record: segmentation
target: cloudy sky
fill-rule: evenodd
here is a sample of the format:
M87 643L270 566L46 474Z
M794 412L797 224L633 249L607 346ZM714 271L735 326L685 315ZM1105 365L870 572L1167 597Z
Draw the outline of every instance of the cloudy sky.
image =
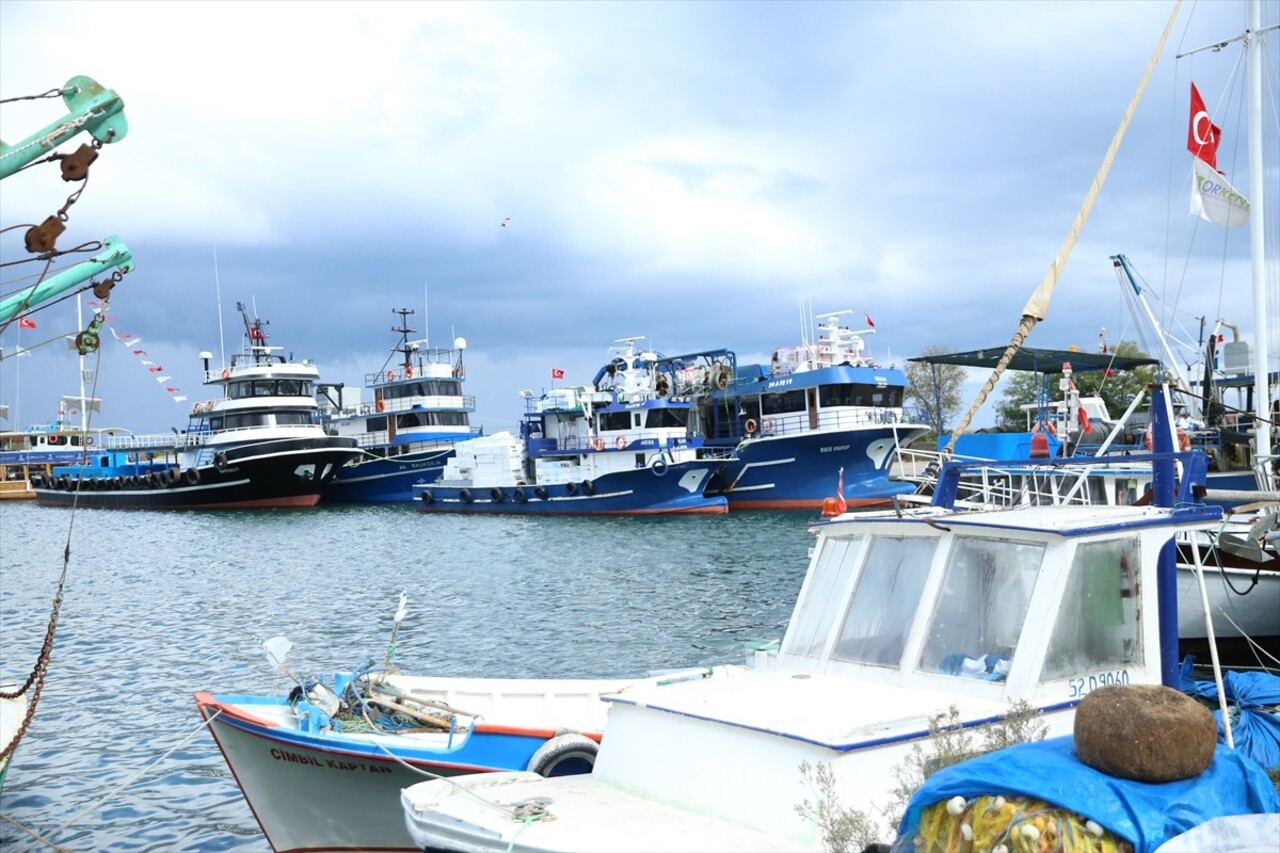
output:
M555 366L572 382L588 382L617 338L643 335L666 354L729 346L748 362L800 341L802 304L874 318L871 352L896 363L934 345L959 350L1005 344L1064 239L1174 7L1168 2L710 2L684 3L0 2L0 98L39 94L86 74L124 98L128 138L103 150L58 247L119 235L137 263L112 296L110 327L131 335L172 380L159 384L128 348L104 337L95 424L151 432L184 426L190 403L176 404L162 384L203 400L197 352L220 350L237 345L235 301L251 303L271 324L272 342L318 362L325 379L357 384L391 355L395 307L415 308L414 326L437 346L466 337L469 390L489 431L515 424L520 388L545 389ZM1142 276L1156 312L1194 338L1199 317L1223 317L1252 335L1247 229L1224 231L1187 216L1191 156L1185 151L1189 83L1195 81L1224 136L1217 163L1239 189L1248 187L1239 44L1178 59L1176 54L1235 37L1245 28L1244 2L1184 3L1146 94L1031 346L1096 348L1103 327L1110 341L1139 338L1109 257L1124 252ZM49 421L62 393L77 393L76 362L59 337L76 329L71 302L36 312L37 328L4 332L0 391L13 427ZM0 200L3 296L31 281L20 227L51 215L73 190L47 165L6 178ZM11 145L60 117L60 99L4 103L0 131ZM1269 141L1274 169L1276 36L1268 66ZM1265 0L1266 23L1280 21L1280 1Z

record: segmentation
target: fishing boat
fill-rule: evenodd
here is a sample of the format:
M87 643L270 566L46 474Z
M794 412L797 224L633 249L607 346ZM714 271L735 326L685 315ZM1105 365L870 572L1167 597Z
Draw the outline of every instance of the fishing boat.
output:
M727 498L705 494L708 484L728 457L704 452L704 439L689 430L695 403L661 391L658 373L647 367L620 371L616 382L607 385L558 387L535 398L531 391L522 392L526 407L517 435L506 431L459 443L437 482L415 486L421 512L496 513L538 515L571 514L722 514L728 511ZM657 357L634 349L639 338L628 340L635 362L651 365Z
M83 432L54 425L34 426L26 430L0 431L0 500L35 500L35 493L30 481L33 476L49 477L55 465L65 465L83 462L94 437Z
M814 822L795 809L807 796L800 765L829 766L841 805L876 816L889 799L897 768L929 735L927 721L953 708L960 725L973 729L1007 715L1012 703L1025 702L1038 713L1052 736L1071 732L1075 707L1090 691L1108 684L1156 684L1179 677L1175 625L1161 616L1175 576L1170 542L1178 531L1211 529L1221 521L1221 510L1188 501L1206 466L1203 454L1156 454L1159 506L1047 506L976 512L954 506L958 485L972 463L946 462L931 506L845 514L813 525L816 538L805 580L774 664L726 681L676 685L662 695L642 689L609 699L608 731L591 776L545 781L523 772L415 784L402 793L407 824L421 850L510 850L785 849L821 849ZM1184 471L1174 489L1173 462Z
M745 668L728 666L696 668L631 679L521 679L412 676L368 665L328 678L301 678L287 695L237 695L197 693L194 699L270 846L277 851L405 851L413 848L399 805L398 791L422 779L518 769L549 778L590 772L601 740L607 707L600 697L646 687L664 690L677 683L736 674ZM266 644L280 650L281 637ZM275 654L283 662L288 646Z
M323 502L364 503L408 502L415 499L414 486L438 480L457 443L476 437L481 430L470 425L469 415L475 411L475 397L463 395L465 338L457 337L452 348L429 347L427 340L410 340L415 331L407 325L413 309L395 309L401 320L393 330L400 336L393 352L399 356L398 363L386 363L378 370L363 376L371 398L348 400L343 385L328 383L317 384L321 421L330 434L355 438L360 451L338 470L323 492Z
M222 509L303 508L318 505L324 485L333 478L338 468L358 452L354 438L328 435L320 423L314 392L320 371L309 359L297 363L276 352L282 348L268 344L267 322L250 316L242 304L239 308L244 324L244 345L225 368L210 368L211 353L202 353L204 384L220 390L222 397L193 404L186 430L158 436L116 436L105 439L84 464L56 466L50 475L32 482L40 506L140 509Z
M903 402L908 379L900 368L879 363L867 355L864 337L877 331L868 315L865 327L856 330L840 323L847 310L817 315L817 338L794 346L774 348L769 365L741 365L732 350L712 350L669 357L652 356L648 363L636 364L633 352L616 354L596 376L597 387L624 371L649 370L660 378L660 391L695 403L694 433L703 439L708 452L733 455L707 485L706 494L726 497L731 510L820 509L840 468L844 471L845 500L850 507L886 506L891 496L909 491L911 487L889 477L894 451L924 435L929 429Z
M26 693L16 689L18 685L11 681L0 682L0 790L2 790L5 777L18 742L20 729L24 727L27 721L28 701Z

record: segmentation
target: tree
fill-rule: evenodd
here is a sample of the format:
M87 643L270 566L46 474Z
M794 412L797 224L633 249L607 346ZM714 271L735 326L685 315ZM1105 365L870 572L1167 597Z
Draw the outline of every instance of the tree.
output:
M958 365L930 364L908 360L903 369L908 379L907 395L924 409L936 435L940 435L945 432L948 421L958 413L964 403L960 393L968 376L966 369ZM934 345L927 348L922 353L923 357L953 353L955 348Z
M1002 375L1003 396L997 407L997 427L1003 430L1022 431L1026 429L1027 418L1020 406L1041 402L1051 404L1064 398L1058 384L1061 374L1033 374L1026 371ZM1111 417L1116 418L1123 414L1136 394L1155 381L1155 366L1145 366L1132 371L1115 371L1108 375L1108 371L1096 370L1074 373L1072 378L1081 396L1097 396L1102 398ZM1114 349L1114 354L1119 356L1148 358L1133 342L1121 341Z

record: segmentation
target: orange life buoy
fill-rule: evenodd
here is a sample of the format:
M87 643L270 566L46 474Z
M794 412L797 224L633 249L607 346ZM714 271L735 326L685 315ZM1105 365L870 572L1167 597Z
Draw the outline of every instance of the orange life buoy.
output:
M748 418L744 423L744 430L748 433L755 433L757 426L756 420Z
M1047 421L1041 421L1036 423L1032 430L1033 433L1043 432L1052 435L1056 436L1056 429L1053 424Z
M396 378L394 370L388 370L386 376L387 381L392 381Z
M592 440L591 445L592 448L597 451L600 451L604 449L605 445L604 438L597 436Z
M414 374L412 366L406 365L404 369L404 374L405 378L412 378Z
M230 375L229 369L223 369L221 373L221 379L225 380L229 379Z
M1183 429L1179 428L1177 431L1177 437L1180 450L1184 452L1191 450L1191 442L1189 436Z
M380 413L384 411L385 407L385 404L383 400L379 399L376 403L376 411Z
M618 436L615 440L615 445L619 450L627 448L628 443L627 439L622 436Z

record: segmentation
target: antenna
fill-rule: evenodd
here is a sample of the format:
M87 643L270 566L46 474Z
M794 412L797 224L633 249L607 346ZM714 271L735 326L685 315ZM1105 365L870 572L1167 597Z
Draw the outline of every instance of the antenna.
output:
M216 247L216 243L213 246L213 254L215 278L216 307L219 331L220 353L221 364L227 364L225 345L220 288L220 283Z

